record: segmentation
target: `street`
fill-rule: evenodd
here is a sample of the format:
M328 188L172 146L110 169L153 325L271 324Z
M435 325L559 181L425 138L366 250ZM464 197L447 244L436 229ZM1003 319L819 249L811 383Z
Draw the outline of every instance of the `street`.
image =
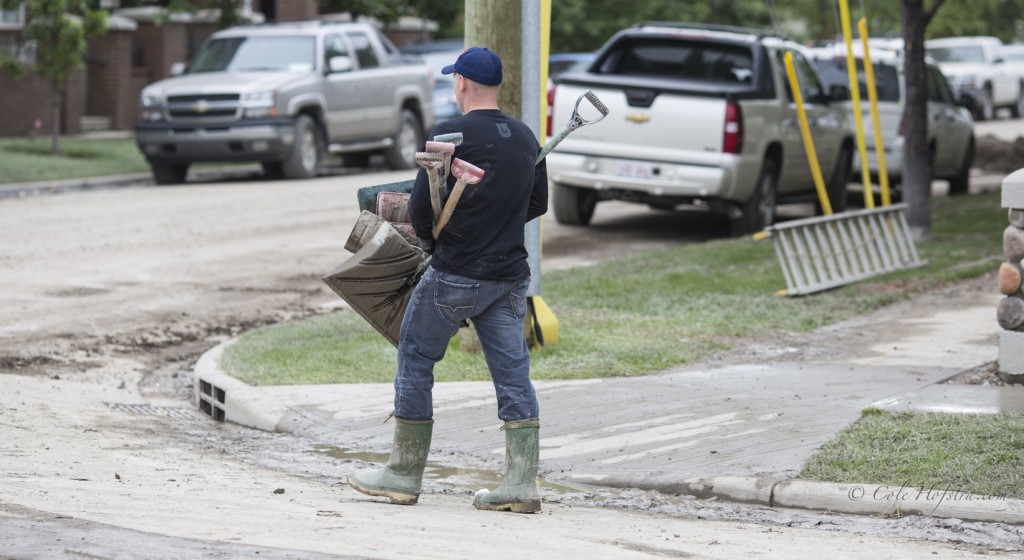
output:
M317 442L286 434L272 434L216 422L196 412L191 401L192 368L201 352L252 327L334 310L342 303L319 279L349 255L342 247L358 215L355 193L359 187L408 179L411 173L386 172L292 181L207 181L174 187L138 187L0 200L0 384L0 558L179 558L183 557L356 558L468 558L503 550L524 558L570 557L629 558L676 557L877 558L881 549L890 558L965 558L1005 549L999 530L926 519L864 519L806 512L791 513L626 490L568 488L546 502L541 515L525 516L475 511L470 490L455 488L425 495L417 507L389 506L354 493L342 482L351 465L315 451ZM686 217L621 203L603 203L589 229L568 228L544 218L544 270L583 265L626 252L725 236L727 224L696 210Z

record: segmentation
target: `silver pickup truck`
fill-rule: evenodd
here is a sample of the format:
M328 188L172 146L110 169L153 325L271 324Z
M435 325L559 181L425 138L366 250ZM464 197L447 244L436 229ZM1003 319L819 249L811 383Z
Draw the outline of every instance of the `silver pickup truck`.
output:
M816 200L814 183L784 65L784 54L792 52L817 154L833 211L844 210L855 144L851 117L837 100L848 98L849 91L826 92L800 45L754 30L681 23L650 23L623 30L609 40L586 71L563 75L553 94L553 124L566 122L580 93L591 89L608 107L612 116L567 138L547 158L555 217L562 224L588 225L600 200L623 200L671 210L680 205L696 205L728 216L732 234L755 233L774 222L776 203L783 198Z
M364 164L371 153L382 152L389 167L396 169L415 168L415 154L423 144L425 133L433 124L433 79L431 69L419 59L404 55L374 27L367 24L311 22L233 27L214 34L206 41L186 73L148 85L140 95L140 119L135 129L138 146L148 161L158 185L183 182L190 164L198 162L260 162L267 175L298 179L315 176L328 151L341 154L351 164Z

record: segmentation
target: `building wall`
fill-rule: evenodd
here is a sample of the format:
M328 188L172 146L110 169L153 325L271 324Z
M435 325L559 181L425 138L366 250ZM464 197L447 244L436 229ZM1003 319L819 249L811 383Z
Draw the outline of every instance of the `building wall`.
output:
M87 69L86 114L90 116L100 116L109 117L111 129L121 129L130 128L134 123L137 108L131 101L135 93L132 77L132 59L133 33L129 31L112 31L91 41L89 51L90 55Z

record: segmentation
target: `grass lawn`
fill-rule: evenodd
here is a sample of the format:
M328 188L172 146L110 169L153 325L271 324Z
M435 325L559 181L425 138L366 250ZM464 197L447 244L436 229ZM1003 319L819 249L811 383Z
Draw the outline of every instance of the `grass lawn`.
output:
M132 138L101 139L72 137L62 137L59 143L60 155L54 156L50 155L51 141L49 135L31 139L0 139L0 183L18 183L115 175L150 171L147 163Z
M825 445L809 459L799 478L823 481L894 485L1024 499L1024 414L975 415L890 413L876 409L866 409L860 419Z
M748 238L719 240L633 254L591 267L556 271L543 275L543 297L559 319L559 344L534 352L531 373L533 379L563 379L642 375L701 359L775 331L804 332L871 311L924 290L995 271L1002 260L1001 233L1007 224L1005 209L1001 209L999 192L962 197L933 199L933 239L917 244L920 256L931 261L927 267L898 272L820 294L790 299L774 295L785 284L770 241L754 242ZM353 312L347 310L255 330L245 334L224 353L223 366L228 373L252 385L375 382L391 382L394 373L395 349ZM434 370L438 381L489 379L482 355L461 351L454 339L447 356Z

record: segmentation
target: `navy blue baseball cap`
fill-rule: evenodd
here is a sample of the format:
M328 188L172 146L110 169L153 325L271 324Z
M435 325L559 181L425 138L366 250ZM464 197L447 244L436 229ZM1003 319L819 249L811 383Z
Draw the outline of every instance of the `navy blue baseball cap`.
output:
M446 66L442 69L442 74L458 73L475 82L487 85L499 85L502 81L502 64L500 59L494 52L482 47L471 47L461 53L454 64Z

